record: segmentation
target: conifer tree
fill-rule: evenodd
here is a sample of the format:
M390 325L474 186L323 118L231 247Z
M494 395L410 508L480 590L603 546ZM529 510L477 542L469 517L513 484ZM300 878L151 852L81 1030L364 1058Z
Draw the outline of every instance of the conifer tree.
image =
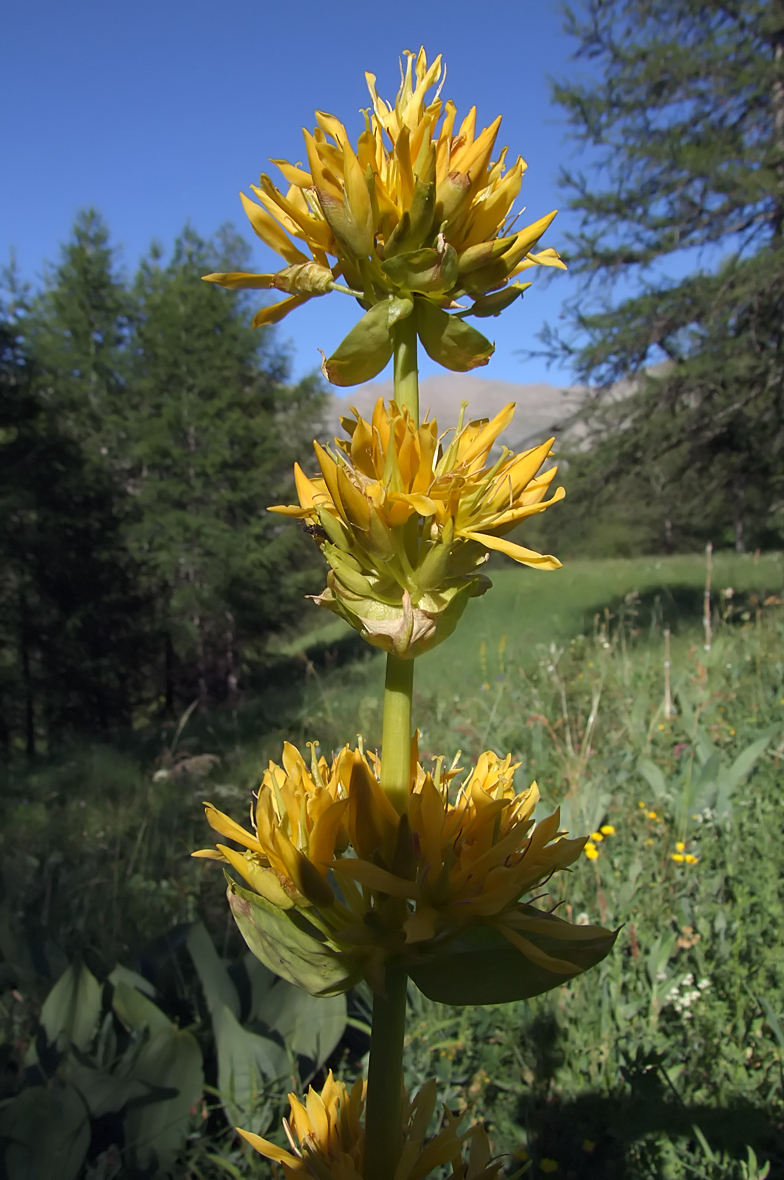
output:
M578 40L577 59L590 63L593 81L557 83L553 95L565 109L576 138L594 152L593 172L565 171L561 180L581 224L568 253L569 267L585 278L583 289L566 313L575 333L568 339L545 333L549 354L571 359L579 377L599 390L583 414L597 445L587 469L588 488L631 481L643 499L658 482L687 496L662 496L662 534L672 536L674 514L683 533L727 523L737 549L745 547L749 523L764 521L784 489L781 455L784 438L784 322L784 4L778 0L587 0L578 8L566 8L566 28ZM756 523L756 544L765 535Z
M312 550L294 530L282 528L265 509L288 485L291 459L304 452L322 402L317 382L305 382L295 389L285 388L286 364L268 334L251 329L251 316L242 300L199 281L210 270L239 269L244 260L245 244L228 230L209 243L186 228L167 263L157 248L141 265L135 287L138 310L134 339L133 450L136 466L132 489L140 514L130 533L134 550L147 569L157 605L162 642L162 694L169 709L180 691L195 692L203 703L235 694L241 662L259 655L269 633L297 611L307 583Z

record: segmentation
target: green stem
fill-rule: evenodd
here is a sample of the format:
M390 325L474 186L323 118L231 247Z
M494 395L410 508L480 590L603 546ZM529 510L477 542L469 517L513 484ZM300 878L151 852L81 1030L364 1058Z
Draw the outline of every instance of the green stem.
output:
M393 330L394 352L394 390L395 400L400 408L406 408L417 425L419 425L419 394L417 360L417 346L416 313L412 312L409 316L397 322Z
M404 970L386 968L386 996L374 995L368 1078L363 1176L368 1180L392 1180L399 1161L401 1148L401 1110L402 1066L406 1011L407 976Z
M388 653L386 669L382 740L382 766L381 785L400 815L405 809L409 793L412 725L412 704L414 659L401 659Z
M406 1013L407 974L402 968L386 968L385 975L386 995L374 995L368 1077L363 1175L368 1180L393 1180L401 1152L401 1108L402 1066ZM399 813L405 811L410 785L410 773L414 660L387 655L382 740L382 787ZM416 321L413 314L396 324L394 330L394 399L401 409L407 409L415 423L419 426L419 406Z

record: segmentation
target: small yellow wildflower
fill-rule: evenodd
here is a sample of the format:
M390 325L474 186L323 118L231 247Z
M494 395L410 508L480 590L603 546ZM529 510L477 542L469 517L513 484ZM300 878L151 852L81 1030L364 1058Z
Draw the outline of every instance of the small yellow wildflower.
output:
M692 854L686 854L684 859L686 863L691 865L699 863L699 858Z
M637 806L641 809L647 809L647 804L643 801L639 801Z
M593 842L587 841L584 848L584 853L587 858L591 860L597 859L599 855L599 851Z
M682 841L676 841L676 852L684 852L685 848L685 843Z
M682 853L677 852L672 854L671 855L671 859L676 862L682 862L686 859Z
M588 1153L590 1153L594 1151L596 1145L595 1142L587 1138L582 1142L582 1150Z
M644 841L644 847L649 847L653 846L655 842L653 839L650 838Z
M610 824L606 824L601 826L600 830L602 834L606 836L610 836L615 834L616 830L614 826Z
M658 820L658 815L655 811L651 810L646 813L648 819L654 820Z
M604 837L601 831L596 831L591 833L590 839L595 843L600 843L603 841Z
M659 724L657 728L660 731L664 730L665 728L664 724Z
M541 1171L547 1174L553 1173L558 1170L558 1165L557 1161L549 1158L543 1158L540 1162L539 1166Z

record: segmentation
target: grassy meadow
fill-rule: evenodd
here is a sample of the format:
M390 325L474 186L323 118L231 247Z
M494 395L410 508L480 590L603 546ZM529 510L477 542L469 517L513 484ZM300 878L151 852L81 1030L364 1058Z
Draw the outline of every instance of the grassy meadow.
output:
M414 993L405 1065L409 1085L437 1076L443 1102L485 1121L496 1151L509 1153L508 1174L524 1166L532 1176L647 1178L784 1176L784 920L782 768L784 753L784 568L780 556L719 554L713 556L712 644L706 651L702 627L704 555L572 563L551 576L498 567L488 597L472 603L457 634L419 662L415 704L422 758L460 752L463 767L485 747L514 753L520 785L536 777L542 793L540 816L561 805L564 827L595 835L573 872L552 880L544 905L560 904L573 921L621 927L616 948L606 961L570 985L536 1000L498 1008L445 1009ZM190 1030L201 1053L206 1089L181 1112L168 1173L182 1178L267 1175L267 1166L238 1145L223 1110L273 1134L289 1079L267 1066L262 1097L252 1111L219 1091L223 1057L208 975L193 948L193 923L201 920L242 996L244 950L228 915L219 869L187 855L211 842L200 804L207 797L242 820L266 759L278 756L282 740L319 741L325 751L361 732L369 745L379 741L384 661L368 656L339 625L330 624L284 642L269 684L235 710L182 717L178 725L141 727L135 735L6 769L2 801L0 940L0 1139L9 1180L22 1177L3 1115L32 1086L31 1061L38 1061L50 1099L67 1068L118 1069L97 1063L98 1042L85 1035L77 1065L66 1066L62 1043L48 1068L40 1025L42 1001L69 963L84 964L109 995L117 963L132 971L179 1030ZM154 1175L136 1159L127 1120L121 1135L106 1113L92 1117L81 1162L51 1175L97 1180ZM369 997L360 990L349 997L348 1022L327 1062L351 1077L362 1067ZM665 706L664 629L671 629L671 709ZM324 1054L297 1051L301 1078L323 1068Z

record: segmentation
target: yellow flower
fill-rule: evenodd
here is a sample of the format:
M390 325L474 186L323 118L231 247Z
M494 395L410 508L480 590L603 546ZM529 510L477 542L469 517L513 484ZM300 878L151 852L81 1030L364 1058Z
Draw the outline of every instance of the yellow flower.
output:
M417 55L407 54L406 70L393 107L377 95L374 75L366 74L372 104L355 144L345 126L332 115L316 111L316 129L304 132L307 167L274 160L287 186L281 190L266 173L252 188L257 200L240 195L254 232L288 264L275 274L219 273L205 278L229 288L281 289L288 297L263 309L255 316L254 325L274 323L308 299L335 289L356 296L366 312L395 299L384 331L388 336L397 318L413 314L423 344L435 359L454 369L486 363L493 346L474 332L485 346L469 357L445 350L444 322L448 325L447 336L461 334L460 317L497 315L530 285L513 281L534 265L564 267L554 249L533 250L555 215L555 211L524 228L514 229L513 205L518 196L526 164L521 157L506 169L507 148L494 152L501 116L479 134L474 107L457 128L455 104L440 100L440 87L428 102L427 94L443 76L440 55L429 65L423 48ZM374 375L366 370L363 376L337 382L345 385ZM456 301L466 296L474 302L462 308ZM460 310L457 317L449 317L445 308Z
M672 854L671 855L671 859L676 862L682 862L686 859L682 853L677 852Z
M646 813L648 819L655 820L659 818L657 813L651 810Z
M200 850L192 855L229 862L254 890L279 907L287 909L293 906L330 905L335 897L326 876L336 852L346 848L348 840L345 823L348 800L344 796L342 783L350 773L351 754L347 747L340 752L330 768L324 758L318 759L313 745L310 769L298 750L288 742L283 747L283 766L269 762L251 812L252 834L210 804L205 805L208 822L219 834L243 846L246 852L241 853L224 844L217 844L217 850Z
M699 863L699 858L692 854L686 854L684 858L685 862L690 865Z
M597 859L599 855L599 851L593 842L588 841L583 849L586 857L591 860Z
M551 455L551 441L516 455L503 447L499 458L490 461L491 450L515 412L511 403L491 420L464 422L464 406L451 441L439 436L436 421L416 423L406 410L378 399L370 423L357 412L341 421L351 441L336 439L337 449L331 453L314 443L320 474L310 479L297 464L295 474L299 505L271 507L271 511L308 520L331 568L327 587L315 602L343 616L370 643L398 656L414 657L449 636L470 598L483 593L491 583L479 572L491 550L500 551L524 565L551 571L560 567L558 560L509 541L505 535L525 520L563 498L562 488L545 500L557 469L539 470Z
M554 1159L544 1158L540 1160L539 1167L541 1171L547 1174L553 1173L558 1170L558 1163Z
M684 852L685 848L685 843L682 841L676 841L676 851L680 853L680 852Z
M592 833L591 834L590 839L595 843L601 843L604 838L603 831L597 831Z
M364 1134L363 1116L367 1083L359 1078L349 1092L344 1082L336 1081L330 1071L320 1094L310 1086L304 1103L294 1094L289 1094L290 1117L283 1122L292 1150L283 1149L256 1134L238 1128L239 1132L255 1150L271 1161L282 1165L285 1180L330 1180L363 1180ZM405 1094L402 1105L401 1150L393 1180L417 1180L442 1165L451 1164L454 1180L467 1176L474 1180L494 1180L503 1165L502 1157L491 1162L489 1141L483 1127L476 1125L462 1133L458 1133L459 1121L445 1106L442 1127L429 1141L426 1135L436 1107L436 1083L431 1079L411 1101ZM470 1144L467 1161L462 1158L465 1144Z
M601 825L600 832L606 836L614 835L616 831L615 827L610 824Z
M207 820L214 829L246 850L242 854L225 845L195 854L228 861L264 899L283 909L297 906L323 933L332 949L356 962L374 986L383 987L383 965L391 956L415 963L471 925L491 925L535 965L569 976L581 969L540 949L538 936L552 937L552 919L520 900L579 858L585 839L568 839L559 829L559 811L535 824L532 813L540 797L536 783L518 795L512 782L518 765L485 751L450 801L450 784L458 772L438 758L432 774L418 763L415 740L412 749L412 778L404 812L399 815L380 786L381 758L346 748L338 753L331 766L313 754L310 770L293 746L285 746L283 768L271 762L257 795L250 833L208 803ZM588 926L584 937L596 937L597 931Z

